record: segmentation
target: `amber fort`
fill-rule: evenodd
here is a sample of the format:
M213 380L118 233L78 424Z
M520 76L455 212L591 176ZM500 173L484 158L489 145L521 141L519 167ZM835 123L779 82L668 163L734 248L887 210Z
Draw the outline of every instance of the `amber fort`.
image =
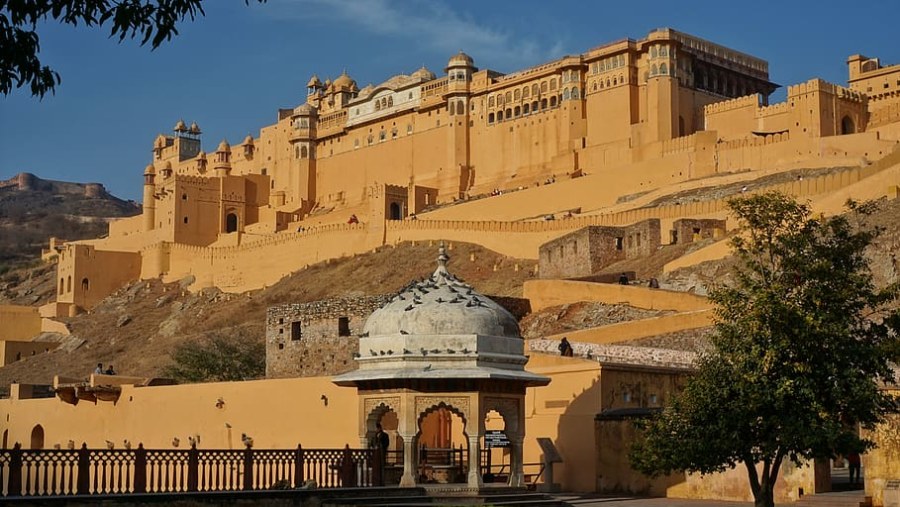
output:
M776 83L766 60L668 27L635 38L624 38L508 74L478 67L478 55L453 54L443 69L408 68L378 84L360 87L348 71L332 78L313 74L293 107L273 109L273 122L239 140L204 141L202 127L188 118L148 142L147 166L133 169L135 185L143 184L142 214L110 223L106 237L68 242L52 240L42 257L56 264L56 301L39 308L0 306L2 365L48 348L29 339L42 331L67 333L62 319L89 312L114 292L142 280L183 281L191 293L214 287L234 295L261 289L313 264L411 244L429 246L438 263L434 273L410 273L408 278L423 278L399 293L271 307L266 318L267 379L256 381L165 386L138 377L94 375L89 380L57 378L54 398L37 397L38 388L14 383L10 399L0 400L3 447L85 442L91 448L128 440L152 448L172 448L173 435L194 436L208 449L242 448L241 434L252 435L254 449L292 449L302 440L309 447L365 447L380 422L391 437L389 449L402 455L380 477L386 482L411 487L425 480L484 488L477 455L486 449L507 466L504 484L521 488L536 480L538 489L736 500L752 499L741 471L649 479L628 469L625 443L634 437L627 410L660 408L682 386L696 356L693 352L625 346L621 341L709 327L713 308L702 293L605 283L590 278L616 262L646 258L663 247L696 243L702 245L666 262L663 273L726 257L733 227L724 202L733 194L775 189L810 202L815 213L838 214L847 198L896 200L900 190L900 67L858 54L847 57L847 82ZM577 301L622 302L665 315L567 333L576 353L570 358L555 353L561 334L523 341L517 322L523 313ZM454 276L453 243L472 243L507 257L533 261L521 298L495 301ZM877 506L895 505L889 483L900 478L900 447L894 437L897 423L875 436L886 445L866 458L866 493ZM808 467L788 467L776 488L779 503L828 489L829 471L812 462ZM420 446L468 450L461 462L423 472ZM486 447L486 434L503 429L509 442L503 449ZM158 413L161 406L192 415L170 419ZM785 99L774 103L769 97L783 86ZM540 475L526 465L541 463Z

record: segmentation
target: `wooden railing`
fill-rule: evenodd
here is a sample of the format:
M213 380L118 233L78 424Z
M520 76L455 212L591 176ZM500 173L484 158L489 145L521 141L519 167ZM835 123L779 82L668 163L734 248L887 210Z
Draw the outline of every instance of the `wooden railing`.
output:
M241 450L184 449L158 450L144 449L141 444L135 449L88 449L85 444L78 450L23 450L18 443L14 448L0 450L0 497L23 497L149 493L209 492L299 488L314 482L317 488L383 486L383 461L379 449L304 449L298 445L297 449L277 450L255 450L249 447Z

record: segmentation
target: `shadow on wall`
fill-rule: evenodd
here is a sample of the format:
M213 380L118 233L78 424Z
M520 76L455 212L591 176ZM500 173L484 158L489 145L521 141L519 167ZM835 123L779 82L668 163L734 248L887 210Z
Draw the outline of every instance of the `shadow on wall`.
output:
M667 489L684 481L684 476L680 474L652 479L631 468L628 456L630 446L637 436L632 417L624 417L614 420L596 420L600 412L601 384L598 376L589 387L572 399L559 419L558 436L555 444L563 460L564 476L557 477L554 482L561 482L563 489L572 491L649 496L666 496Z

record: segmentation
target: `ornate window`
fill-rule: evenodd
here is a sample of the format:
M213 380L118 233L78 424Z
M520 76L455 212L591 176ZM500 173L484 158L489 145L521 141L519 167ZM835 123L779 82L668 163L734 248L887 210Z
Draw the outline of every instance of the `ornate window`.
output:
M543 81L540 85L540 90L542 93L546 93L548 90L546 81Z
M495 101L494 96L490 96L488 100L488 107L494 107L495 103Z
M550 90L553 91L557 89L557 83L555 78L552 78L550 81Z
M514 100L516 101L520 100L521 96L520 90L518 89L517 88L514 92Z

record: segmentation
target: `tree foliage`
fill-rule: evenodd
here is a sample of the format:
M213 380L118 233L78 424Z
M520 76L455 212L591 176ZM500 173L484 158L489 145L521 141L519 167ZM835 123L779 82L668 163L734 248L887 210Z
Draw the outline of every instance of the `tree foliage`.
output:
M173 363L162 371L165 376L187 383L206 382L240 381L259 378L265 376L265 347L264 343L249 336L245 333L218 331L206 335L203 339L186 341L176 346L171 355Z
M202 5L203 0L0 0L0 93L7 95L14 89L29 85L32 95L42 97L49 92L53 92L60 81L60 75L39 60L40 40L38 33L38 25L49 20L72 26L109 27L110 37L120 40L136 39L154 49L178 34L177 25L187 19L192 20L205 14ZM255 0L262 4L267 0ZM244 0L246 5L252 0Z
M631 457L634 468L651 475L682 471L716 473L744 463L757 506L772 506L775 481L785 458L799 465L806 460L832 457L836 452L869 449L873 443L859 437L857 427L872 428L888 414L898 412L897 401L878 388L880 382L894 382L890 361L897 361L899 320L897 284L879 290L874 286L865 251L881 231L865 224L875 205L849 203L849 213L831 218L813 218L808 207L776 192L730 200L729 207L742 224L742 231L731 243L739 261L733 284L712 290L711 299L717 306L712 351L700 357L697 371L683 391L661 414L644 423L644 439L633 447Z

